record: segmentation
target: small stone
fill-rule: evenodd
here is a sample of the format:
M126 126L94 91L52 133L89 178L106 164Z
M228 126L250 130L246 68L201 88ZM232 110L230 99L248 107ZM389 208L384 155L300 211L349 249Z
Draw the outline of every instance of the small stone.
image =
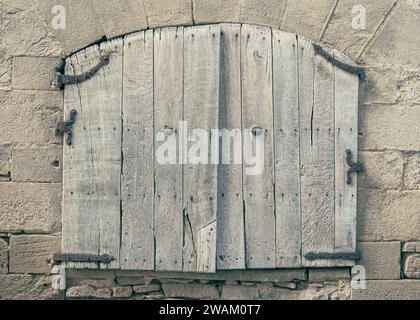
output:
M406 278L411 279L420 279L420 254L413 254L406 257L404 265L404 274Z
M117 283L122 286L131 285L142 285L146 284L145 279L144 277L117 277Z
M235 286L225 285L222 289L222 300L254 300L259 299L259 291L257 287L255 286Z
M192 299L213 300L219 298L219 293L216 287L212 285L196 284L163 284L162 287L166 298L183 298Z
M273 283L274 287L290 289L291 290L296 290L298 286L297 283L293 282L287 283L281 283L275 282Z
M150 284L148 285L144 285L134 286L133 291L138 294L143 294L155 292L159 292L161 290L161 286L157 284Z
M113 297L118 298L127 298L131 297L133 292L133 288L131 287L117 287L113 289Z
M8 243L2 239L0 237L0 275L7 274L8 272Z
M407 242L409 243L405 243L403 247L403 252L406 253L420 253L420 242Z

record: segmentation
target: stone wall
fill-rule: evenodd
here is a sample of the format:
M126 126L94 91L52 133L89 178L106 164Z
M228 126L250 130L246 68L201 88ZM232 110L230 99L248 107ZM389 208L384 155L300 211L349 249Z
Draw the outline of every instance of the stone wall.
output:
M358 239L363 258L359 263L367 269L367 290L350 290L350 270L304 270L264 272L231 272L208 276L194 275L80 271L68 272L66 298L71 299L85 298L150 299L174 298L205 299L231 298L248 299L420 299L420 32L420 0L227 0L90 0L0 0L0 299L59 299L61 294L51 289L51 254L60 249L61 215L61 179L62 139L54 135L56 122L62 118L63 94L54 85L54 70L59 58L87 46L96 41L143 29L174 25L186 25L225 22L255 23L282 29L333 46L367 68L367 81L363 83L360 105L360 144L361 160L365 163L366 173L360 180L358 217ZM56 30L52 26L51 8L55 5L63 5L66 10L66 30ZM351 9L356 5L362 5L367 12L366 30L354 30L351 25L355 15Z

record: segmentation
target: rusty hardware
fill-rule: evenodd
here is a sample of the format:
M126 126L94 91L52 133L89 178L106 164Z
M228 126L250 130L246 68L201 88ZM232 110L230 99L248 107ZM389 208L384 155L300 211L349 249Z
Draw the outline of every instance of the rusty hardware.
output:
M82 254L71 254L57 253L53 255L53 259L54 263L68 262L87 263L103 263L108 264L115 260L112 256L106 254L102 255Z
M104 66L109 64L110 60L110 54L108 54L101 57L99 63L87 72L80 75L66 75L62 74L64 68L62 64L63 62L57 68L57 86L61 89L63 89L65 85L73 84L77 84L85 81L90 79Z
M361 253L359 252L353 252L333 253L318 253L310 252L303 257L309 261L313 261L322 259L335 260L360 260L361 258Z
M67 138L66 141L67 145L72 145L73 131L73 126L76 120L77 111L73 109L70 113L70 117L69 121L60 121L57 126L56 133L58 135L62 135L67 134Z
M353 162L352 157L352 152L349 150L347 150L346 153L347 155L346 160L349 167L350 167L347 172L347 184L350 185L352 184L352 173L362 174L364 172L364 168L362 163L358 162Z
M366 75L364 69L364 68L357 66L351 65L343 62L339 60L329 53L319 45L317 44L313 44L314 49L316 53L323 57L329 62L331 63L338 68L345 71L359 76L361 80L365 80L366 79Z

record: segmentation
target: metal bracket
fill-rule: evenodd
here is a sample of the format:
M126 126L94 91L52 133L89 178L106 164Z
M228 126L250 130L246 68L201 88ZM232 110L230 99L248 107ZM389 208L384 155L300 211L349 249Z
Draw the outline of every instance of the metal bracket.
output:
M308 261L321 260L319 259L336 260L360 260L361 258L361 253L359 252L336 253L318 253L310 252L304 256Z
M53 255L53 259L54 263L70 262L83 263L103 263L108 264L115 260L112 256L106 254L102 255L80 254L69 254L57 253Z
M70 120L68 121L60 121L57 125L56 134L59 135L64 135L65 132L67 135L67 139L66 141L67 145L72 145L73 131L73 126L76 120L77 111L76 110L72 110L70 114Z
M350 185L352 184L352 173L362 174L364 171L364 167L362 163L358 162L357 163L353 162L352 158L352 154L351 150L347 150L346 152L347 156L346 158L348 166L350 167L347 172L347 184Z
M366 79L366 75L364 69L364 68L357 66L351 65L343 62L339 60L329 53L319 45L314 43L313 46L316 53L323 57L329 62L331 63L338 68L345 71L359 76L361 80L365 80Z
M84 74L78 75L72 76L74 75L67 75L61 74L59 71L57 74L57 86L61 89L63 89L65 85L73 84L77 84L85 81L90 79L104 66L109 64L110 60L110 54L108 54L101 57L100 58L100 62L95 66ZM60 65L61 70L63 69L62 65L61 67Z

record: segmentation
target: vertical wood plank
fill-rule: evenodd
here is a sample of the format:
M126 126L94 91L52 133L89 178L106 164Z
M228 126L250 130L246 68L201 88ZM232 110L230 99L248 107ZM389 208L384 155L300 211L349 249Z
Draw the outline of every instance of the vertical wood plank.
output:
M246 226L245 230L246 238L246 266L251 269L275 267L275 224L273 161L273 120L272 67L272 45L271 28L243 25L241 33L242 81L243 126L244 130L260 129L256 137L249 133L245 139L252 139L253 145L257 138L264 137L264 169L261 174L250 175L246 167L249 167L249 163L245 163L244 172L244 201ZM244 140L244 153L250 153L247 146ZM248 161L245 156L244 161Z
M182 190L183 170L182 164L178 162L179 156L176 151L179 130L178 125L183 119L183 27L178 28L166 28L155 31L154 42L155 69L154 76L154 105L155 137L166 139L160 143L156 142L155 181L156 188L155 203L155 228L156 250L156 271L182 271L183 223L183 211L182 204L183 194ZM175 148L174 163L169 159L160 159L161 154L158 148L169 142L173 143Z
M123 160L122 203L122 232L121 265L123 269L154 270L155 263L154 220L154 149L153 98L153 31L146 31L127 36L124 45L123 114Z
M277 30L273 30L273 67L274 123L275 164L276 242L276 268L301 267L301 225L300 202L300 133L298 88L297 39L295 35Z
M99 226L95 198L87 196L87 190L94 190L92 151L90 132L91 128L89 118L93 116L94 110L87 108L83 108L82 94L87 92L86 84L66 86L64 96L64 114L67 118L72 110L77 110L77 120L73 127L74 133L72 146L68 146L64 145L63 152L63 201L62 216L63 230L62 249L64 253L98 254L99 250ZM88 68L96 62L88 60L88 54L91 60L98 59L97 47L91 49L68 58L66 62L66 75L73 75L80 74L83 72L82 65L86 64ZM95 269L99 266L94 263L70 263L65 263L66 268L78 268Z
M117 39L105 43L100 46L101 55L110 54L110 64L102 69L103 75L101 86L98 91L105 93L98 105L101 110L99 114L101 121L101 130L98 130L99 138L100 143L95 145L95 149L100 159L105 159L103 168L100 164L95 168L99 171L94 175L104 180L99 183L98 190L107 201L100 200L100 255L108 254L116 258L110 265L101 264L101 269L120 269L120 261L121 203L121 179L122 157L121 149L122 147L122 126L121 115L122 111L123 65L123 39ZM99 94L92 90L91 95ZM111 156L111 162L107 159Z
M223 135L223 143L231 144L229 150L222 145L222 153L226 151L226 157L230 157L226 162L222 155L222 161L219 167L218 215L217 246L217 270L234 270L245 269L245 240L242 183L242 136L241 132L242 126L241 81L241 36L241 26L233 24L221 24L221 95L220 118L219 129L229 129L229 136Z
M335 141L335 158L336 174L335 189L336 193L335 198L335 251L339 253L346 252L354 252L356 249L356 231L357 209L357 174L352 175L353 182L350 186L346 183L348 166L346 160L346 150L351 150L353 157L353 161L357 162L358 152L358 104L359 82L358 76L344 71L338 68L334 68L335 76L335 128L336 132ZM340 60L350 64L354 63L349 59L335 50L335 57ZM354 261L342 261L340 265L354 265Z
M333 66L325 58L315 55L312 45L309 41L303 40L299 42L300 51L300 85L301 139L301 194L302 204L302 252L303 256L311 252L316 253L334 253L334 240L335 232L334 228L335 188L335 146L334 93L334 79ZM303 257L303 266L308 267L325 267L334 265L333 261L325 260L309 261Z
M64 252L72 253L107 254L112 256L116 259L110 264L99 265L95 267L119 269L120 227L120 183L121 161L121 119L122 55L122 41L113 41L98 48L94 46L79 53L71 58L74 74L80 74L86 72L99 62L100 57L107 53L111 53L109 65L103 68L90 80L80 84L66 87L66 111L76 108L78 114L74 130L74 138L73 145L65 150L63 212L63 231L64 235L63 246ZM95 264L69 264L68 267L83 268L94 268Z
M184 167L184 229L183 270L189 272L216 272L216 254L210 258L197 257L197 255L210 255L209 249L204 250L200 245L207 242L202 239L198 241L199 233L210 225L215 226L217 215L217 165L204 164L195 164L194 156L199 155L203 157L205 163L210 156L206 157L207 148L206 144L210 146L209 130L218 128L219 110L219 82L220 60L220 26L199 26L184 29L184 59L185 63L184 70L184 119L187 123L189 131L188 144L189 149L188 162ZM211 251L215 253L216 244L214 236L208 235L208 246L215 248ZM198 137L196 132L191 131L195 129L201 129L205 130L204 136ZM201 263L208 260L210 263Z

